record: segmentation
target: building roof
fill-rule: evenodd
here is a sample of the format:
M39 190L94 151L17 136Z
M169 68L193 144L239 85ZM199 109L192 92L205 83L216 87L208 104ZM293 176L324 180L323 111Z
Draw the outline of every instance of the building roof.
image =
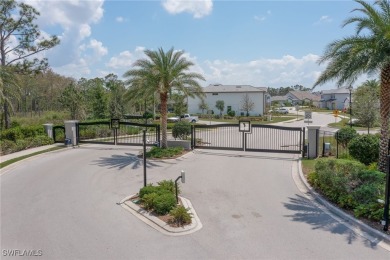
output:
M320 97L316 95L306 91L290 91L289 93L297 98L297 100L305 100L320 101Z
M216 84L212 84L208 86L203 88L203 92L206 93L238 93L257 92L267 92L267 88L263 87L254 87L250 85L228 85Z
M320 93L323 94L347 94L351 93L349 91L349 89L348 89L344 87L345 88L341 88L326 90L324 90Z
M271 96L271 100L274 101L286 101L287 99L287 97L285 96Z

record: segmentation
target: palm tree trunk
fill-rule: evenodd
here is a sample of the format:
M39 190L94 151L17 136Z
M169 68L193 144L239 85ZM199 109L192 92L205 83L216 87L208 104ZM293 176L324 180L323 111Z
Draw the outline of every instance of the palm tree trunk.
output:
M168 93L160 93L161 107L161 112L160 110L161 116L161 133L162 131L161 139L162 137L161 143L161 147L163 148L167 148L167 109L168 97Z
M390 105L390 64L388 64L381 72L380 98L380 107L381 127L380 144L379 163L378 167L381 172L386 172L387 162L387 158L389 146L389 127Z

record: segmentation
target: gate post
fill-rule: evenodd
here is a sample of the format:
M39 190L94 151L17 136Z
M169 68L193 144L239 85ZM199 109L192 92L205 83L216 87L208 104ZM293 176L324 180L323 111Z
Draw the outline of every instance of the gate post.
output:
M68 121L64 121L65 127L65 137L66 139L70 139L72 145L76 145L78 144L77 135L77 126L78 120L70 120Z
M319 132L320 126L315 126L311 125L313 126L307 126L308 132L308 158L316 158L318 155L318 150L319 136Z
M49 136L47 137L54 138L53 133L53 124L49 123L45 124L43 124L45 131L45 133Z

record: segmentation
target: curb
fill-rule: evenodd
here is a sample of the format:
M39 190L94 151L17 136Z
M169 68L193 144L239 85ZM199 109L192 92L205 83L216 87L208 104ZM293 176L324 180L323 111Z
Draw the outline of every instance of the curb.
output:
M154 216L131 201L131 198L138 194L134 194L125 198L118 204L131 213L139 219L148 225L160 232L166 235L172 236L176 236L187 235L195 232L199 230L203 227L202 224L191 203L189 200L183 197L179 196L182 202L184 207L189 209L189 212L192 216L192 224L177 228L172 227L163 221L158 218L159 217Z
M347 226L353 230L356 234L360 235L365 238L372 242L376 243L385 249L390 251L390 236L382 233L379 231L374 229L368 225L361 221L353 217L331 204L318 193L314 190L306 180L303 174L302 169L301 159L299 159L297 167L293 167L298 169L299 181L295 178L294 179L295 182L300 181L302 183L296 183L298 187L303 193L311 195L312 199L313 199L321 205L323 206L331 213L342 219L343 224Z

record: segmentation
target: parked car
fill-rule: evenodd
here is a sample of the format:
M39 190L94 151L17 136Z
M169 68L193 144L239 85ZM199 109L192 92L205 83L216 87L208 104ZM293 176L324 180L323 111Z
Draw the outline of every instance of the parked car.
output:
M276 108L275 110L271 110L268 112L273 113L288 114L289 112L290 111L286 108Z
M183 120L193 123L197 122L199 120L197 116L192 116L189 114L185 114L178 117L171 117L167 119L169 123L170 122L177 122L181 120Z

